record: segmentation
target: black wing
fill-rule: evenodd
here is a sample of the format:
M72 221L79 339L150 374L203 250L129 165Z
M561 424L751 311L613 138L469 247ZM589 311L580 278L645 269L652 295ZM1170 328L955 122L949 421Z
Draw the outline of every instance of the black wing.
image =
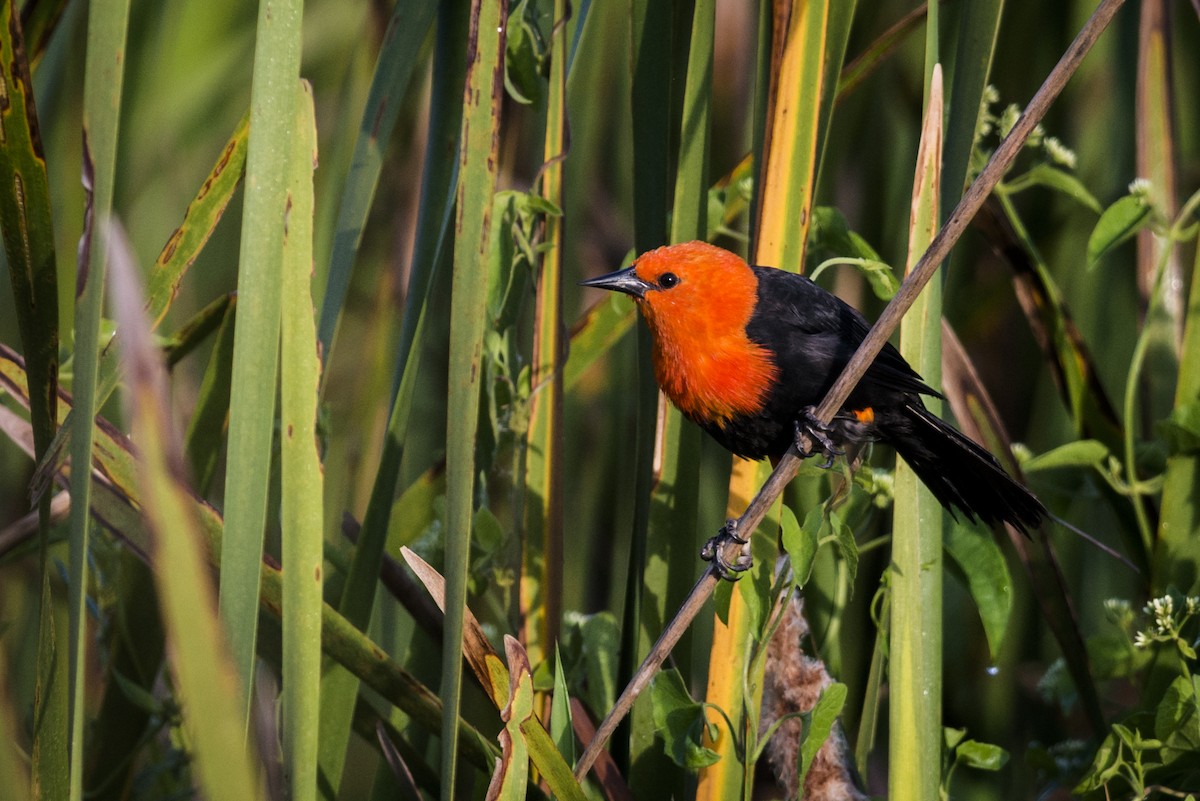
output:
M771 406L796 408L819 403L869 331L869 324L858 311L804 277L773 268L753 267L758 280L758 306L746 330L750 338L775 352L781 372L780 395ZM897 393L941 396L926 384L892 345L886 344L848 400L847 407L856 408L897 402Z

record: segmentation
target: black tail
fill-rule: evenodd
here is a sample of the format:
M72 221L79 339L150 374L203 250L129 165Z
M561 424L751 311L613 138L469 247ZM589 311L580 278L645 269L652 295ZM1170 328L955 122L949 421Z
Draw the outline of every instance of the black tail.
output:
M979 445L928 411L917 402L898 407L883 420L876 421L881 438L893 446L943 506L952 511L959 509L972 521L980 520L986 523L1008 522L1024 533L1039 526L1048 515L1047 510L1032 492L1007 474L994 457Z

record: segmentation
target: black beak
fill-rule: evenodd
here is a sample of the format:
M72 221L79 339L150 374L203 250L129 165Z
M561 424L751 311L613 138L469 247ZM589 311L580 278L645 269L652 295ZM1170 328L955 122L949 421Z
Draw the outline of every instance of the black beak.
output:
M638 277L633 266L632 267L580 282L582 286L596 287L625 293L639 299L643 297L648 290L653 289L653 285Z

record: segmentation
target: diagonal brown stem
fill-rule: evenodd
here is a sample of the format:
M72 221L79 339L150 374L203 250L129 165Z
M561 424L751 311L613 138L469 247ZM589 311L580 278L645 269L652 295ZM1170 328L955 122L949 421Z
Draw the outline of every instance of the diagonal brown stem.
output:
M816 411L817 418L828 423L848 397L914 301L1012 163L1034 129L1125 0L1103 0L1031 100L1021 117L960 201L923 256L900 287ZM719 578L713 567L703 573L674 619L666 627L575 766L575 778L581 782L614 731L712 593ZM794 447L788 451L738 521L738 531L753 532L782 491L798 471L800 461ZM726 561L736 561L743 547L732 541L725 549ZM803 442L807 450L813 443Z

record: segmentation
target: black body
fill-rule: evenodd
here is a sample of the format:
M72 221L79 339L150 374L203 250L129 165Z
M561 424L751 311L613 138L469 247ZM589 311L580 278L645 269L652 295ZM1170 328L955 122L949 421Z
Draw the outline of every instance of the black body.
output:
M1048 513L1041 503L1029 490L1009 476L986 450L926 410L920 395L942 396L927 385L893 346L886 344L835 419L830 432L834 441L849 445L873 439L892 445L945 507L987 523L1006 521L1023 531L1037 527ZM800 410L821 402L867 333L870 326L858 311L802 276L775 269L753 267L758 281L757 307L746 328L749 339L771 351L779 373L760 412L736 417L722 426L696 419L709 434L733 453L753 459L782 456L794 440L794 425ZM872 421L860 422L853 412L871 408Z

